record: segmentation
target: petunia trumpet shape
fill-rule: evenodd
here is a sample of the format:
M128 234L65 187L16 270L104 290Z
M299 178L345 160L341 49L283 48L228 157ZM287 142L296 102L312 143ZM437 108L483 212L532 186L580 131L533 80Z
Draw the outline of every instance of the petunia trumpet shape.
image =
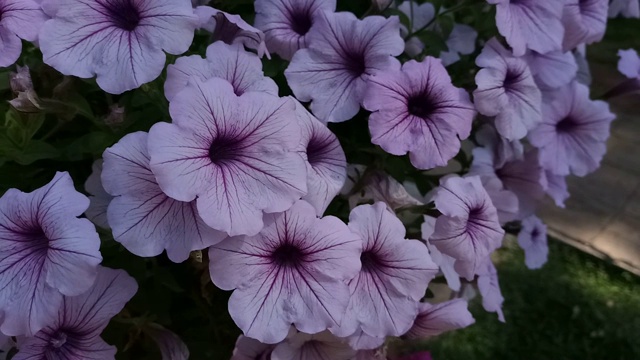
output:
M127 135L103 153L103 164L102 181L107 192L114 197L107 210L108 221L112 229L114 238L135 255L146 257L156 256L166 250L169 259L175 262L183 262L188 258L191 251L204 249L227 237L226 233L214 230L207 226L198 214L195 201L185 202L172 199L162 192L149 165L149 154L147 150L148 134L144 132L136 132Z
M530 269L537 269L542 267L546 263L548 255L547 228L545 224L536 216L530 216L522 221L522 227L520 232L518 235L518 243L525 253L525 264Z
M15 63L21 54L22 48L22 39L29 41L36 41L40 30L47 18L40 4L40 0L0 0L0 47L2 50L0 53L0 67L7 67Z
M341 323L349 300L349 289L347 282L358 274L361 268L360 257L363 242L343 223L337 218L330 216L318 219L314 207L301 199L280 216L273 215L272 221L256 236L227 239L211 247L209 252L211 277L214 284L224 290L235 290L229 301L229 312L236 323L247 336L268 344L273 344L284 340L292 323L298 330L311 334L315 334Z
M602 40L606 29L607 18L609 5L609 0L565 0L565 5L562 19L565 30L563 45L564 52L571 50L582 44L590 44Z
M38 359L61 360L73 359L94 360L104 360L115 359L116 347L106 343L100 336L112 317L119 313L125 305L137 291L138 287L135 280L124 271L99 267L96 280L92 287L82 294L77 296L65 296L62 301L62 307L57 311L56 318L50 324L32 337L24 337L18 338L19 351L12 359L17 360L29 360Z
M166 57L165 52L176 55L187 51L192 42L197 23L197 19L188 0L117 0L88 2L84 0L43 0L42 7L51 18L45 23L40 33L39 40L45 63L66 75L72 75L82 78L97 76L97 83L106 92L117 94L136 88L157 78L164 68Z
M161 189L171 198L187 202L196 200L198 212L208 226L231 235L255 235L263 228L263 213L273 213L285 211L297 200L306 194L307 174L303 158L296 151L300 143L301 135L295 112L295 103L290 99L281 99L264 93L248 92L239 97L234 94L232 86L224 80L214 78L204 83L197 83L180 92L169 105L173 124L157 123L150 130L148 140L151 168Z
M372 112L369 119L369 127L373 143L379 145L386 151L395 155L403 155L408 152L412 164L418 169L429 169L444 165L460 151L460 139L465 139L470 135L471 127L475 112L466 92L452 85L450 77L439 59L428 57L420 63L412 60L404 64L400 71L381 71L370 77L367 91L363 104L366 109Z
M24 193L16 189L9 189L0 199L0 311L4 316L0 317L0 331L8 336L32 335L54 321L63 302L63 296L75 296L83 293L91 287L96 277L98 264L103 260L99 252L100 240L94 225L87 219L77 219L89 206L89 199L75 190L72 180L68 173L58 172L50 183L30 193Z
M437 304L421 303L419 313L412 327L405 335L409 338L426 338L436 336L452 330L464 328L472 325L475 321L468 309L468 304L466 300L462 299L456 299Z

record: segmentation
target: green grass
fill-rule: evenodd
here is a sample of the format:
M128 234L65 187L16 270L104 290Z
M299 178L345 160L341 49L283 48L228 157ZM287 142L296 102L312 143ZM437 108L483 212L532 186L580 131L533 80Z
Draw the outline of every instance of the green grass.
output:
M550 261L540 270L528 270L523 263L523 253L513 245L501 251L498 269L502 291L505 298L504 309L507 324L498 323L495 314L484 312L477 299L472 302L471 309L477 322L472 327L444 335L427 343L435 360L530 359L542 359L557 360L566 359L595 360L640 359L640 279L631 274L553 240L550 244Z

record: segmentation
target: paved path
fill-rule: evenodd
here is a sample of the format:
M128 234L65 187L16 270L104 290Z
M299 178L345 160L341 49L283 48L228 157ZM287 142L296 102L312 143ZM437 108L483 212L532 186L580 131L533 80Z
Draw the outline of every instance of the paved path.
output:
M548 201L539 213L548 226L550 235L611 262L640 276L640 94L623 96L610 101L612 111L618 115L617 120L613 122L608 147L608 151L599 170L583 178L572 177L567 181L571 195L564 210L557 208ZM594 93L599 94L602 90L610 88L624 78L609 67L596 64L591 66L594 74Z

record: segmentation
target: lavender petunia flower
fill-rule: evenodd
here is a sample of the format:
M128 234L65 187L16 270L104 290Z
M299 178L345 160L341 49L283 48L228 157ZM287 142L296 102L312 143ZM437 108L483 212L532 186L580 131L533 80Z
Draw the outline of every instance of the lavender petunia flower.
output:
M66 75L72 75L82 78L90 78L97 75L97 84L106 92L117 94L136 88L157 78L164 68L166 57L163 50L171 54L177 55L187 51L192 42L197 21L189 0L115 0L99 2L88 2L81 0L44 0L42 6L52 19L45 23L40 34L39 40L45 63Z
M190 354L186 344L180 339L178 335L158 324L152 323L145 325L141 330L152 339L157 345L160 351L163 360L188 360Z
M106 343L100 336L112 317L119 313L124 306L133 296L137 291L138 287L135 280L122 270L117 270L99 267L95 281L92 287L82 294L77 296L65 296L62 301L62 305L53 321L45 328L32 337L18 338L19 351L12 359L17 360L29 360L40 359L59 360L68 359L101 360L115 359L117 348Z
M419 169L429 169L444 165L460 151L460 139L465 139L470 135L471 127L475 112L466 92L452 85L451 80L446 70L439 60L432 57L428 57L420 63L412 60L404 64L400 71L379 72L369 78L367 91L363 104L366 109L373 112L369 119L369 127L373 143L379 145L386 151L395 155L403 155L408 152L412 164Z
M456 259L455 264L455 269L461 276L471 280L481 267L484 260L492 251L500 247L505 231L500 227L496 210L483 186L479 177L475 176L463 178L453 176L443 179L433 198L437 209L443 214L436 219L435 230L429 241L441 252Z
M445 52L440 52L439 57L442 61L443 65L448 66L460 60L460 55L470 55L476 50L476 41L478 34L476 30L470 26L463 24L454 24L453 28L446 42L446 44L449 50Z
M528 66L524 59L513 56L493 37L485 46L482 52L476 59L476 64L482 68L476 75L477 88L474 92L474 99L476 107L481 114L489 116L496 116L495 125L500 135L510 140L516 140L525 137L528 131L540 123L541 119L541 106L542 100L541 93L536 84Z
M349 221L349 229L363 240L360 258L362 268L359 274L349 282L351 297L345 316L339 328L334 331L337 335L348 336L361 329L367 335L380 338L387 336L400 336L410 329L418 311L418 302L425 294L428 284L438 274L437 266L432 262L427 249L421 242L405 239L405 228L401 221L392 213L388 211L384 203L378 202L373 205L361 205L351 211Z
M478 273L477 285L482 298L482 304L484 309L489 312L496 312L498 316L499 321L506 322L502 310L502 306L504 299L501 293L499 284L497 271L489 256L483 262Z
M640 18L640 0L612 0L609 6L608 13L608 17L614 18L620 15L627 18Z
M88 290L95 280L98 265L102 259L99 251L100 240L93 224L88 219L77 219L89 207L89 199L74 189L72 180L68 173L58 172L50 183L30 193L24 193L16 189L9 189L0 199L0 307L1 333L12 336L31 335L53 322L63 301L63 295L70 296L78 295Z
M435 14L435 8L432 3L426 2L422 4L418 4L415 2L410 0L408 1L404 1L396 8L406 15L411 24L411 30L407 29L404 25L401 25L400 30L403 37L408 36L410 32L414 32L422 29L434 20ZM413 36L406 40L404 52L412 57L416 57L423 52L425 45L418 37Z
M555 51L543 54L532 51L527 53L524 57L528 64L536 83L540 88L555 89L568 84L575 79L578 69L578 65L574 56L571 52Z
M399 34L399 21L397 17L385 18L378 16L369 16L360 21L351 13L329 13L323 12L316 20L308 35L309 48L297 51L285 73L288 82L296 97L302 102L311 101L311 111L323 122L341 122L350 119L356 115L364 98L367 86L366 79L376 71L393 70L400 68L398 60L393 57L402 53L405 44Z
M500 135L493 124L482 124L475 133L475 138L479 145L489 150L493 156L493 165L496 167L501 167L508 161L523 158L524 150L522 143L518 140L509 140Z
M304 106L296 101L296 113L302 132L301 142L299 146L299 151L307 165L307 194L302 198L315 207L318 216L322 216L329 204L340 191L344 185L347 173L346 157L336 136L322 123L307 111Z
M109 205L107 212L108 220L113 232L114 238L133 254L144 257L156 256L166 249L169 259L175 262L183 262L188 258L191 251L204 249L228 237L225 233L211 229L203 222L198 214L195 201L184 202L173 199L164 194L158 185L149 165L149 154L147 150L148 134L144 132L136 132L127 135L112 147L106 149L103 155L104 160L102 176L102 182L107 192L115 197Z
M562 21L565 28L563 47L564 51L572 50L581 44L590 44L596 42L601 41L605 34L608 12L609 0L565 0L566 5L563 12Z
M15 63L21 54L22 48L21 38L28 41L36 41L40 30L47 18L40 5L40 0L0 0L0 47L2 50L0 53L0 67L7 67Z
M270 360L274 345L261 343L260 341L241 335L240 335L237 340L230 360Z
M548 253L549 251L547 241L547 227L537 216L530 216L522 221L522 227L518 236L518 243L525 253L525 264L530 269L537 269L542 267L547 261Z
M450 289L455 291L459 291L461 286L460 277L454 268L455 264L455 259L447 255L443 254L429 241L435 230L436 218L426 215L425 214L423 223L421 226L421 237L426 243L431 258L435 264L439 267L445 278Z
M565 1L553 0L486 0L491 4L497 4L496 22L500 34L504 36L513 50L515 56L525 55L526 49L530 49L541 53L545 53L561 49L564 31L561 19Z
M208 47L206 53L206 60L197 55L178 58L175 63L167 67L167 79L164 85L165 96L170 102L182 90L187 87L189 81L205 82L214 77L228 81L233 87L234 93L239 96L248 91L256 91L278 96L278 87L272 79L264 76L260 59L255 55L246 51L237 45L229 45L223 42L215 42Z
M354 208L359 204L370 203L373 201L381 201L385 203L390 211L394 212L399 209L415 206L425 205L424 203L409 193L403 184L400 183L389 175L379 170L369 170L366 175L366 178L356 180L361 182L363 188L348 198L349 202L350 208ZM357 172L360 170L352 168ZM358 172L356 176L360 175Z
M109 204L113 198L110 194L105 191L101 181L101 176L103 164L102 158L92 163L92 172L85 182L84 186L87 193L89 193L90 204L88 208L85 212L86 217L96 225L104 229L110 229L107 217L107 209Z
M334 360L353 360L357 352L349 346L344 340L336 337L326 330L325 332L311 335L300 332L294 335L282 343L276 346L271 356L271 360L325 360L329 359Z
M545 172L546 175L547 185L546 193L554 200L556 206L563 208L566 207L564 203L570 196L568 189L566 180L566 176L556 175L547 170Z
M229 301L229 313L245 335L270 344L282 341L286 336L292 323L299 330L311 334L320 332L341 322L349 300L349 289L346 282L356 276L360 270L361 240L354 234L337 218L330 216L318 219L314 208L301 199L282 215L272 215L275 219L256 236L228 239L210 248L210 272L213 283L225 290L235 290Z
M585 86L574 81L559 92L557 98L543 106L544 119L542 124L529 134L528 138L533 145L539 148L540 164L546 169L557 175L566 175L572 173L578 176L583 176L596 170L606 151L606 141L609 135L610 124L616 117L610 112L608 104L603 101L593 101L589 99L589 89Z
M334 12L336 8L336 0L256 0L254 3L256 13L255 22L255 26L263 31L265 35L267 47L272 51L280 55L283 59L290 60L295 52L302 48L306 48L309 43L308 34L312 26L323 11Z
M497 177L481 177L482 184L489 195L498 215L499 223L502 225L519 218L519 201L517 195L513 192L504 188L502 181Z
M452 330L464 328L472 325L475 321L472 315L469 311L467 301L462 299L455 299L437 304L421 303L419 313L412 327L406 334L407 337L412 339L421 338L433 337Z
M640 78L640 58L636 50L632 49L625 50L619 50L617 55L621 58L618 63L618 71L628 78L633 79Z
M199 22L198 26L212 33L214 41L221 41L228 44L241 44L247 48L255 50L259 57L265 56L271 58L265 42L265 36L263 32L244 21L239 15L231 14L218 10L208 6L199 6L194 10Z
M380 347L385 343L386 337L379 337L371 336L367 334L360 329L351 335L346 338L348 343L351 348L359 350L371 350L376 349Z
M258 92L248 92L239 97L234 94L232 86L224 80L214 78L204 83L197 83L180 92L169 105L173 124L157 123L150 129L148 141L151 168L161 189L169 196L179 201L196 201L198 212L207 225L215 229L233 235L255 235L261 230L263 213L285 212L297 199L306 194L307 173L303 158L296 152L301 136L294 110L295 106L293 101Z

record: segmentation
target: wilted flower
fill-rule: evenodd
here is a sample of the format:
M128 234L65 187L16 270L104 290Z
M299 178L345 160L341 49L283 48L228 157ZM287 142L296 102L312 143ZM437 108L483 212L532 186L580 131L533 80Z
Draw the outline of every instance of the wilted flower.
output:
M15 63L22 51L22 43L21 39L28 41L36 41L38 38L38 34L47 17L43 11L39 0L0 0L0 46L3 50L0 53L0 67L7 67Z
M241 335L240 335L237 340L230 360L270 360L274 345L261 343L260 341Z
M110 228L107 217L107 209L109 204L113 198L110 194L105 191L101 181L101 177L103 162L101 158L92 164L92 172L84 184L85 191L91 195L89 197L90 203L88 208L85 212L85 216L96 225L104 229L108 229Z
M215 229L233 235L255 235L261 230L263 213L285 212L297 199L306 194L307 173L303 159L296 151L300 143L301 134L295 114L295 103L289 99L281 99L261 92L248 92L239 97L234 94L232 86L225 80L213 78L205 83L196 83L177 94L169 106L173 123L156 123L149 132L149 153L151 157L150 165L160 187L171 198L188 202L196 199L198 212L207 225Z
M49 359L98 359L102 360L113 359L117 351L116 347L106 343L100 336L112 317L116 315L133 296L137 291L138 287L135 280L123 271L99 267L95 281L92 287L80 295L63 297L61 308L56 312L55 317L46 327L32 337L23 337L18 339L19 351L12 359L16 360Z
M364 98L367 87L366 79L376 71L393 70L400 68L398 60L393 57L398 55L403 51L404 43L399 34L399 21L397 17L385 18L378 16L369 16L360 21L351 13L329 13L323 12L316 20L308 35L309 48L297 51L285 73L290 86L299 101L311 101L311 111L323 122L341 122L350 119L356 115Z
M353 360L357 352L349 346L343 339L338 338L327 331L321 333L311 335L300 332L294 335L275 347L271 356L271 360L296 360L300 359L309 360Z
M175 262L181 262L187 259L191 251L204 249L224 239L227 235L222 232L211 229L204 223L198 214L195 201L187 202L175 200L164 194L158 185L149 165L149 154L147 150L147 142L148 134L144 132L135 132L125 136L116 144L104 151L103 160L102 183L107 192L115 198L110 202L107 212L108 222L113 232L114 239L119 242L133 254L145 257L156 256L166 249L169 259Z
M66 75L72 75L82 78L90 78L97 74L97 83L106 92L117 94L136 88L157 78L164 68L166 57L163 51L176 55L185 52L191 44L197 23L189 0L115 0L103 2L88 3L82 0L43 0L43 7L52 19L45 23L40 34L39 40L45 63Z
M323 11L334 12L336 7L336 0L256 0L254 4L256 12L255 22L255 26L265 32L266 43L270 51L276 53L285 59L290 60L294 53L299 49L308 47L308 33L312 26Z
M412 164L419 169L428 169L444 165L460 151L460 139L465 139L469 136L475 112L466 92L452 85L451 80L445 68L438 59L428 57L420 63L412 60L404 64L400 71L381 71L370 77L368 83L368 88L363 104L366 109L373 112L369 119L369 127L373 143L379 145L386 151L395 155L403 155L408 152Z
M94 226L89 220L77 218L89 207L89 199L74 189L72 180L68 173L58 172L50 183L30 193L24 193L16 189L9 189L0 199L0 275L0 313L4 313L0 328L1 333L12 336L34 334L54 321L63 302L63 296L75 296L83 293L89 289L95 280L98 265L102 259L99 251L100 240Z
M613 18L620 15L627 18L640 18L640 2L637 0L612 0L609 6L608 16Z
M571 52L553 51L545 54L541 54L534 51L529 51L524 57L527 62L537 84L540 88L555 89L568 84L575 79L578 69L578 65L574 56Z
M11 72L9 80L12 91L17 94L18 93L31 90L34 90L32 79L30 73L29 67L17 65L17 72Z
M119 106L117 103L110 106L108 115L105 117L104 122L107 126L116 127L122 124L125 120L125 107Z
M224 290L235 290L229 301L229 313L245 335L270 344L282 341L287 335L291 323L300 331L311 334L317 333L341 323L349 300L349 289L346 282L357 275L361 266L359 257L362 251L362 241L337 218L330 216L318 219L314 208L301 199L282 215L272 215L272 220L257 236L228 239L209 248L210 272L213 283Z
M525 264L530 269L537 269L541 267L546 263L549 251L547 241L547 227L537 216L531 216L521 221L522 227L518 235L518 243L525 253Z
M381 201L385 203L391 212L392 211L408 207L424 205L424 203L408 193L404 185L399 182L389 175L379 170L369 170L364 179L358 179L363 187L349 198L349 204L351 209L360 203L366 203L372 201ZM356 176L360 178L361 174L357 168L352 168L356 172Z
M482 297L482 304L484 309L489 312L496 312L498 316L499 321L505 322L504 315L502 311L502 306L504 299L501 293L499 284L497 271L490 257L487 257L482 263L478 272L478 276L477 283L479 291Z
M625 50L619 50L617 55L621 58L618 63L618 69L620 73L631 79L640 78L640 58L636 50L632 49Z
M452 330L464 328L469 326L475 322L474 318L468 309L468 304L466 300L460 299L456 299L437 304L420 303L420 311L412 327L405 335L409 338L426 338L436 336Z
M609 0L565 0L566 4L564 8L562 20L565 30L563 44L564 51L569 51L581 44L590 44L602 40L606 29Z

